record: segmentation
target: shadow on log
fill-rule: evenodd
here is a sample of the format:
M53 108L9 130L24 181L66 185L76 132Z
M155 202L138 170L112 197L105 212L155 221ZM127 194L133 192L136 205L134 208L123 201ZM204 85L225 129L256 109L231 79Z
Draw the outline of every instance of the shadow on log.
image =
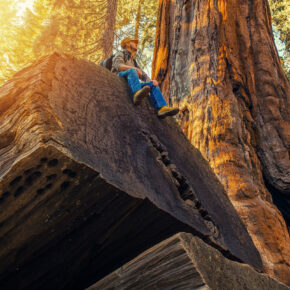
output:
M221 290L235 290L248 289L263 290L267 289L276 290L286 290L290 288L262 273L258 273L250 266L232 261L227 259L216 250L204 243L202 240L187 233L179 233L154 246L90 287L86 290L94 290L113 289L117 290L126 289L194 289Z

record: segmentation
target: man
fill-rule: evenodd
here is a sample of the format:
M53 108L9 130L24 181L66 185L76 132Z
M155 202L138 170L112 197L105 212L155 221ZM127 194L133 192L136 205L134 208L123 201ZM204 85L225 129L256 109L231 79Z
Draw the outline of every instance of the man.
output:
M175 115L179 112L179 108L172 108L168 107L166 102L158 86L158 82L155 80L151 80L147 75L138 65L135 59L137 50L138 40L133 39L128 37L122 40L121 45L123 50L116 53L112 61L112 72L117 74L118 76L126 78L128 82L132 96L133 96L133 103L138 106L144 98L150 92L155 106L158 112L157 113L158 117L162 118ZM142 83L138 80L140 79L143 81Z

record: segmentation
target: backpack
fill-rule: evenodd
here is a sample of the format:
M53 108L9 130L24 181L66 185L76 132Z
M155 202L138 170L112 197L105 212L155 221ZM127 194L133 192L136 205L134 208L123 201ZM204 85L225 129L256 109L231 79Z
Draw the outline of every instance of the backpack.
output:
M111 71L112 67L112 62L115 55L116 54L112 54L110 57L103 60L98 64L100 65L107 69ZM125 62L129 59L130 55L130 52L128 55L128 51L124 50L123 52L124 54L124 58ZM135 59L134 62L135 66L139 68L139 66L136 61Z
M98 64L100 65L107 69L111 71L112 67L112 62L113 58L115 55L116 54L112 54L110 57L105 59Z

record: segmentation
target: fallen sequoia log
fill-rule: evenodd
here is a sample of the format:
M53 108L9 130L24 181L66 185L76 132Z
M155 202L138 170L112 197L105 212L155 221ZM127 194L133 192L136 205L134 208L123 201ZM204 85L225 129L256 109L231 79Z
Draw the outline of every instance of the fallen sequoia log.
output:
M248 289L263 290L267 289L276 290L286 290L290 288L282 284L265 274L258 273L248 265L239 263L226 259L220 252L204 243L202 240L187 233L179 233L156 245L121 267L109 275L88 288L86 290L121 289L199 289L224 290L235 290Z
M111 272L153 245L181 231L197 235L228 258L249 264L258 269L262 269L260 257L249 236L221 185L199 152L192 146L173 119L159 120L149 100L142 106L135 108L129 97L126 81L114 75L105 69L89 62L62 55L52 54L18 73L0 89L0 235L1 239L0 256L0 289L83 289Z

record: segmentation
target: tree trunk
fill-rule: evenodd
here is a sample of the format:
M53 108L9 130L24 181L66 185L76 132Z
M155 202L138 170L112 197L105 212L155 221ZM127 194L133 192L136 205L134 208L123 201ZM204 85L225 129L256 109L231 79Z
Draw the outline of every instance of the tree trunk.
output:
M107 10L105 20L105 27L103 37L103 46L104 58L107 58L111 56L113 51L114 35L115 31L115 27L117 8L118 0L108 0L107 3Z
M277 205L282 204L281 210L283 213L283 201L285 208L284 217L289 220L289 190L290 178L289 147L289 85L281 66L275 45L273 40L269 8L266 0L248 1L207 0L185 1L160 0L152 77L162 82L163 93L170 102L179 106L182 112L179 121L183 130L193 145L199 149L223 184L233 204L240 215L262 257L265 269L268 273L286 283L290 284L289 268L290 264L290 239L284 219L272 201L272 196Z
M141 16L141 11L143 3L143 0L139 0L138 8L137 13L136 19L135 28L134 38L137 39L138 39L139 33L140 24Z

